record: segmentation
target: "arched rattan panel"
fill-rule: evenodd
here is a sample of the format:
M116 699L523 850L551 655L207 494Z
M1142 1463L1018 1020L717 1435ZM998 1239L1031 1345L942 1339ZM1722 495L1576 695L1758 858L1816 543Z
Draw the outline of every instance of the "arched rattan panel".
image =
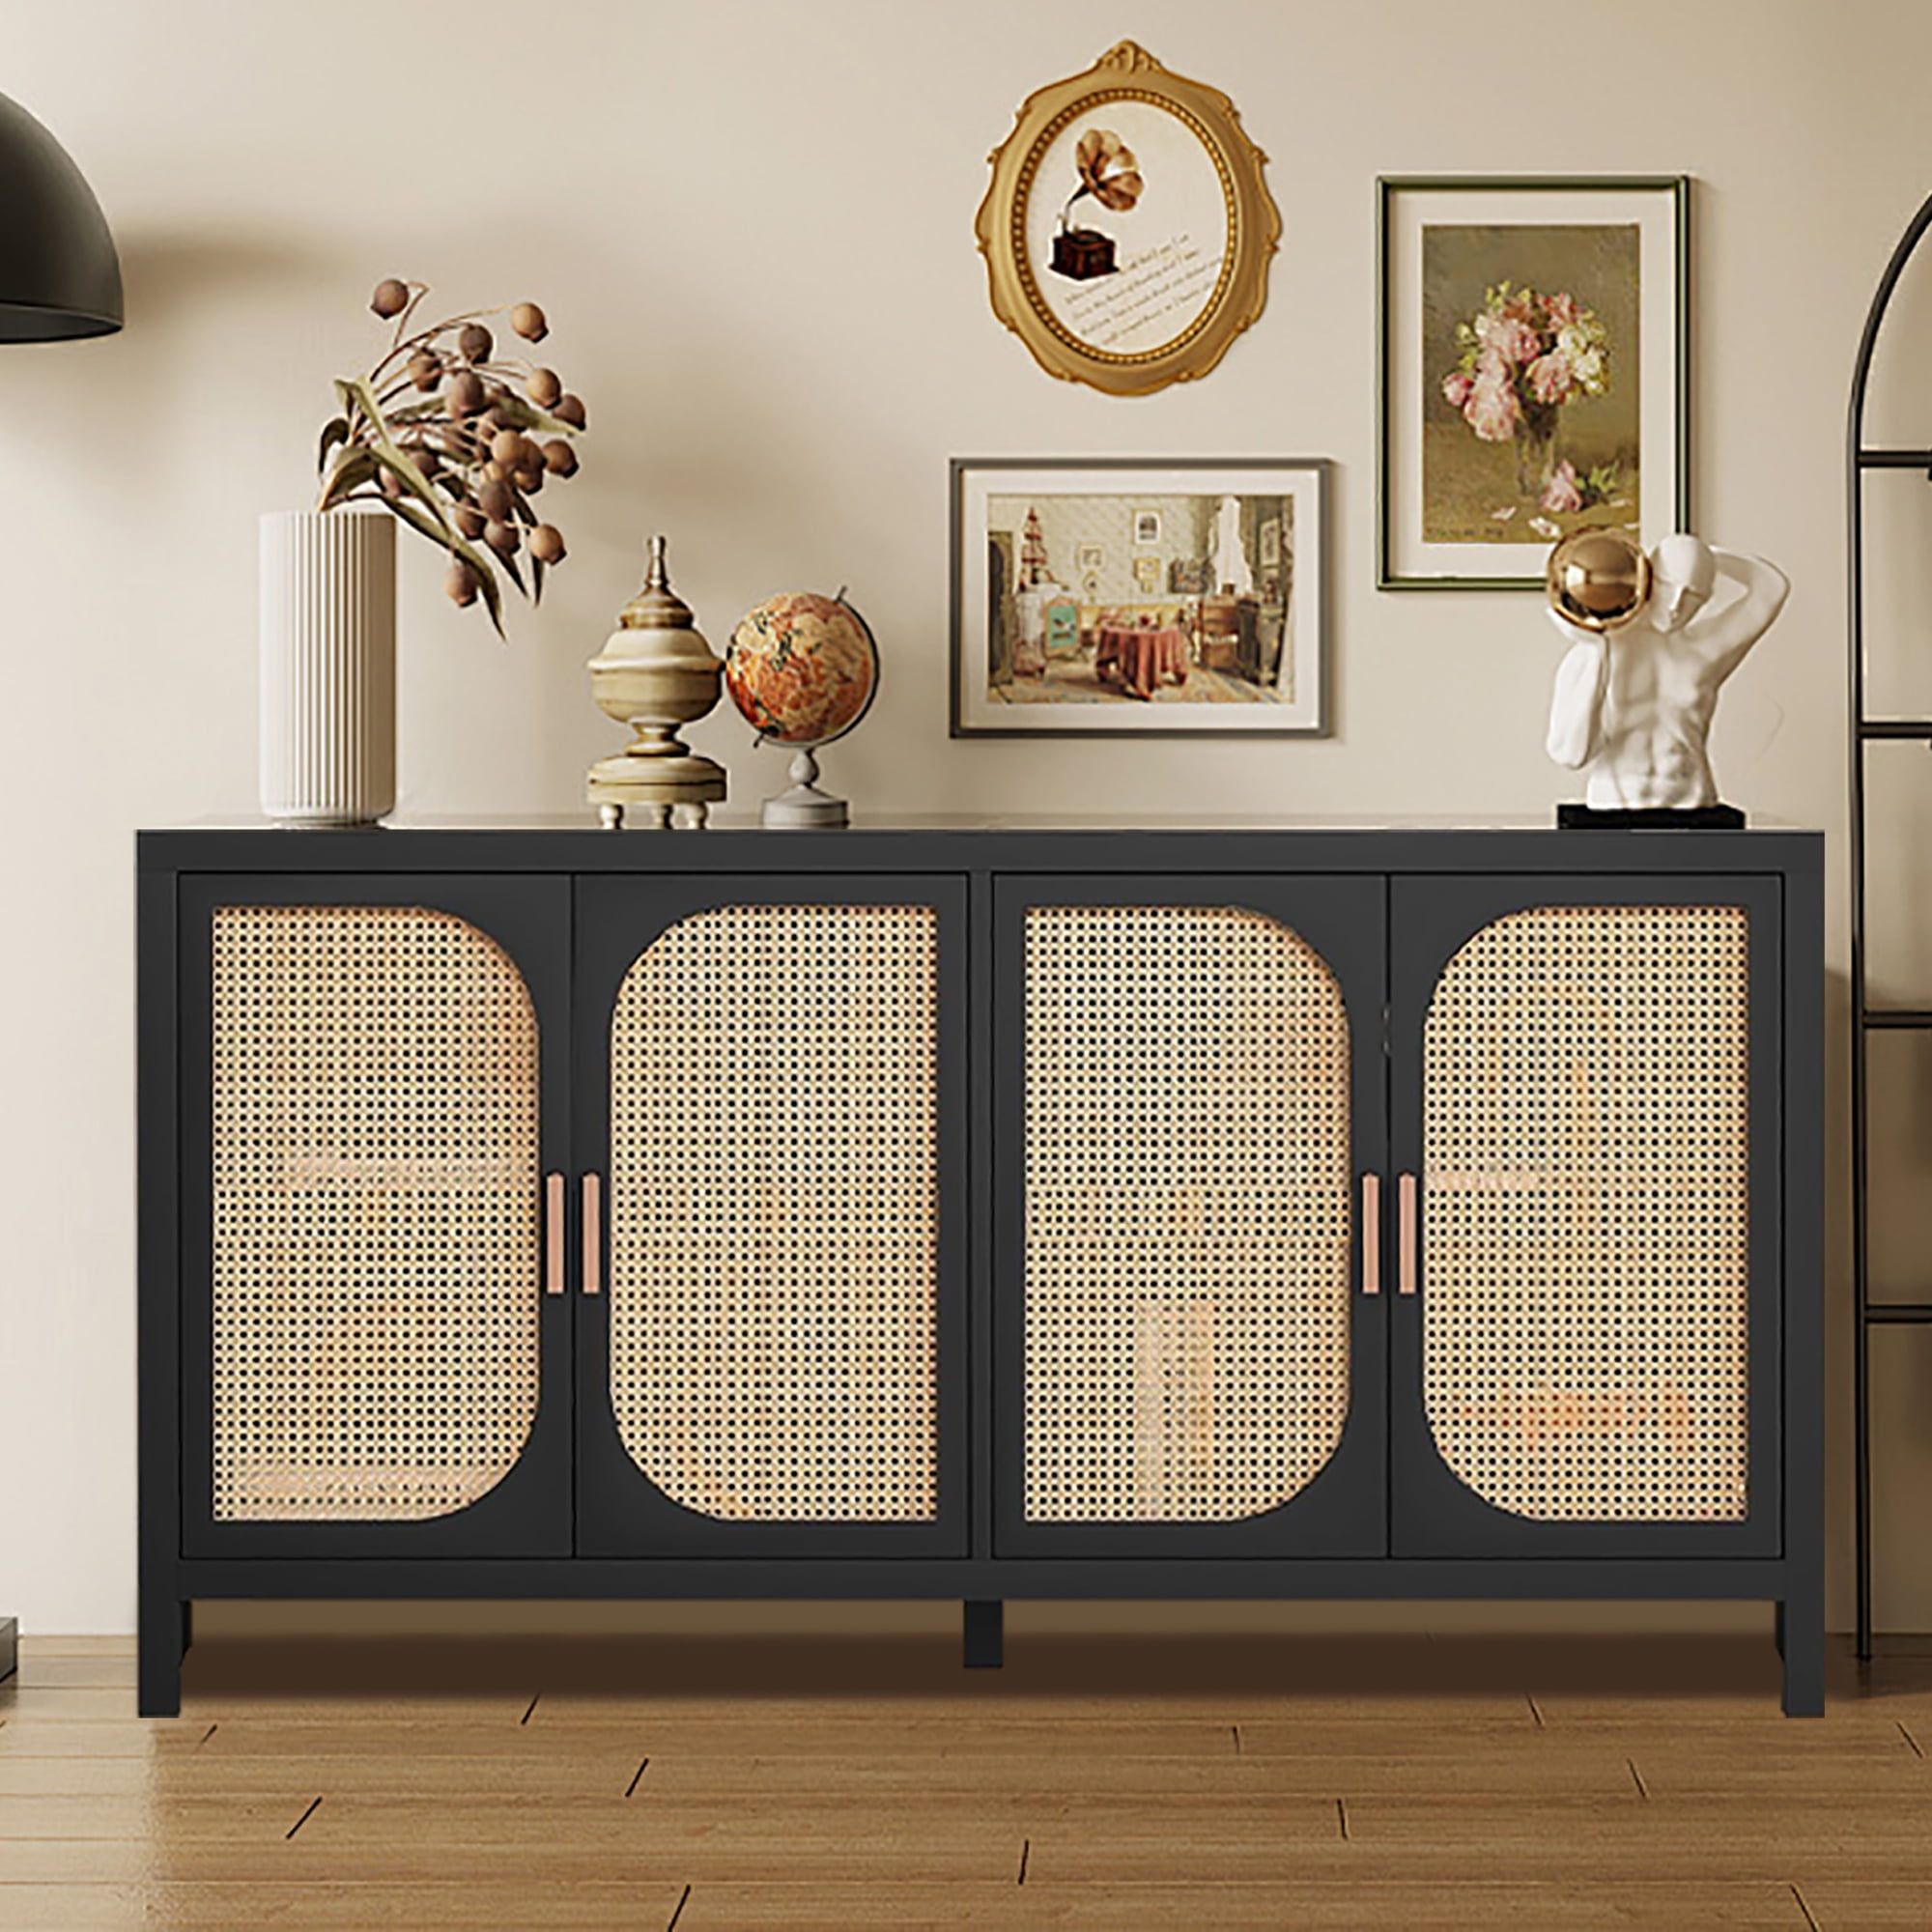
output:
M1298 935L1264 916L1235 907L1039 905L1026 913L1025 1518L1035 1522L1143 1523L1229 1520L1260 1515L1293 1498L1325 1465L1340 1441L1350 1402L1350 1042L1344 998L1327 965Z
M1495 1507L1539 1521L1741 1521L1747 1512L1748 927L1739 906L1538 907L1487 925L1451 959L1435 991L1425 1028L1424 1399L1435 1440L1451 1470Z
M666 1496L704 1516L741 1522L923 1522L937 1516L938 913L923 905L779 904L708 909L670 925L631 967L616 997L611 1037L610 1383L614 1417L626 1452Z
M213 1518L228 1522L421 1520L461 1510L490 1491L518 1460L535 1416L539 1386L539 1059L536 1016L519 970L492 939L449 913L406 906L220 906L213 919Z

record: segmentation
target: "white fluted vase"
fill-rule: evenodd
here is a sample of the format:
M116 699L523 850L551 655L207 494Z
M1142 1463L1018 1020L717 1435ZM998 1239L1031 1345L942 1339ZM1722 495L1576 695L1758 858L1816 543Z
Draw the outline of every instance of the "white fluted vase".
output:
M346 826L373 823L394 809L396 782L395 521L385 511L340 510L265 513L260 534L260 788L263 810L271 819L291 826Z

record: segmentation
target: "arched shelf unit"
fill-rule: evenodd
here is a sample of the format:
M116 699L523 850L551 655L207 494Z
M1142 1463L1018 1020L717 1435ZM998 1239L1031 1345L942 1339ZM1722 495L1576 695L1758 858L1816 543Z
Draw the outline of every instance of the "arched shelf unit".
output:
M1904 271L1932 223L1932 195L1927 196L1903 233L1875 290L1858 350L1849 400L1847 454L1848 570L1850 986L1853 1219L1857 1650L1861 1661L1873 1654L1870 1339L1874 1326L1932 1323L1932 1283L1911 1303L1873 1303L1870 1293L1867 1045L1872 1031L1932 1029L1932 1009L1871 1008L1867 999L1865 959L1866 747L1875 741L1917 741L1932 747L1932 719L1872 718L1866 712L1864 643L1864 477L1873 470L1921 470L1932 480L1932 448L1879 446L1866 442L1864 422L1869 380L1881 327Z

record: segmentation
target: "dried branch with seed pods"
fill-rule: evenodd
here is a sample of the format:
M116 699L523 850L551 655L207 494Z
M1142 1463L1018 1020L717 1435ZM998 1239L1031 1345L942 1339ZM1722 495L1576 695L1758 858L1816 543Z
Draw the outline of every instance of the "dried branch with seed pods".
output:
M378 502L450 555L444 591L460 607L482 599L499 635L504 634L498 569L533 603L540 601L546 572L567 554L561 533L531 507L547 481L571 478L580 465L571 438L586 428L586 409L552 369L499 354L488 320L506 314L504 308L469 312L419 328L413 326L428 285L388 277L376 286L369 307L392 327L388 349L366 375L335 382L341 412L325 426L319 442L320 511L357 501ZM533 345L549 332L543 309L526 300L506 309L510 331Z

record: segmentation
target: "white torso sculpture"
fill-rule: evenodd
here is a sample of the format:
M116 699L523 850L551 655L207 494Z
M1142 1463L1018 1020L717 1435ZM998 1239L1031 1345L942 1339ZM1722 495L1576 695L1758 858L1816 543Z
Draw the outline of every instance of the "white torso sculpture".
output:
M1634 620L1609 634L1582 629L1552 611L1551 619L1572 644L1556 673L1548 739L1548 754L1559 764L1587 774L1586 803L1596 810L1678 809L1711 806L1719 801L1707 752L1707 738L1720 687L1780 612L1790 587L1787 579L1770 562L1715 549L1691 535L1663 538L1652 554L1651 597ZM1718 578L1729 578L1744 593L1707 611Z

